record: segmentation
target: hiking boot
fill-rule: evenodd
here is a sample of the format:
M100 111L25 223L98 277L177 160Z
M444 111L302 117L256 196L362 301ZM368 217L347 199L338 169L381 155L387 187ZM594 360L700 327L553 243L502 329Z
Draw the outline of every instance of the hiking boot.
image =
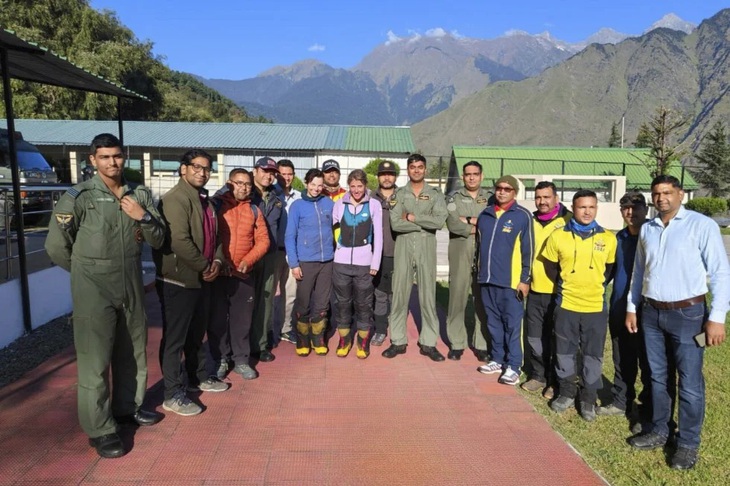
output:
M250 380L257 379L258 375L257 371L247 364L240 364L233 367L233 372L240 375L244 380Z
M221 380L223 380L226 376L228 372L228 364L227 360L223 359L220 362L218 367L216 371L216 377Z
M356 338L356 354L359 359L365 359L369 356L370 352L370 330L358 330Z
M349 353L352 346L352 337L350 334L350 329L338 329L339 337L339 342L338 346L336 350L336 355L339 357L346 357Z
M614 404L610 404L606 406L601 406L596 408L596 414L600 416L614 416L625 415L626 411L617 407Z
M296 354L300 356L305 357L310 354L310 324L302 321L298 321L296 325L297 332L296 333L297 342L296 343Z
M311 342L311 346L314 351L317 355L323 356L328 353L327 342L326 344L324 332L327 322L326 318L319 321L315 322L311 324L311 332L310 336Z
M554 412L558 413L562 413L570 408L574 407L574 398L559 395L550 405L550 407Z
M180 390L171 398L164 401L162 407L164 410L172 412L182 416L191 416L199 414L202 412L202 408L188 398L183 390Z
M281 337L280 336L281 341L285 341L294 344L296 344L296 337L294 333L290 331L287 332L283 333L282 332Z
M491 361L485 365L480 365L477 369L480 373L487 374L502 373L502 365L494 361Z
M698 449L692 449L679 446L671 457L670 462L670 467L674 469L685 470L693 468L696 464L698 460Z
M213 375L206 380L202 382L197 386L197 390L204 392L213 392L213 393L226 391L230 386Z
M523 390L534 393L543 390L545 387L545 383L539 381L535 379L530 379L520 385Z
M373 336L370 342L372 346L382 346L386 338L386 334L382 333L378 333L376 332Z
M596 418L596 408L594 403L589 403L580 401L580 415L585 421L590 422L594 421Z
M498 380L499 383L502 384L514 386L518 384L520 380L520 373L514 370L510 367L507 367L502 374Z

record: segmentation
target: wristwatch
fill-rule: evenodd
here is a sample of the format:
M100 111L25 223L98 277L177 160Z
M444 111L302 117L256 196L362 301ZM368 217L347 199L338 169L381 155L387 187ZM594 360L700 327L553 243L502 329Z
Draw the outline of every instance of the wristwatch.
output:
M145 211L145 213L140 221L143 223L149 223L152 221L152 217L150 213L147 211Z

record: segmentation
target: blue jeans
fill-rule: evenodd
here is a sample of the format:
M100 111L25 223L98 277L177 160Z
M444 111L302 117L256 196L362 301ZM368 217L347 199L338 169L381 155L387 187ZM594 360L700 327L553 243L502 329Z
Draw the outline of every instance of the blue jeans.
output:
M668 385L668 359L673 359L679 379L678 396L679 404L678 411L679 433L677 440L677 446L698 450L705 409L705 384L702 372L704 349L698 346L693 338L702 331L707 315L706 304L701 303L677 310L659 310L646 303L642 306L642 323L647 356L651 372L652 388L653 416L652 431L667 438L669 434L668 424L671 418L671 401Z

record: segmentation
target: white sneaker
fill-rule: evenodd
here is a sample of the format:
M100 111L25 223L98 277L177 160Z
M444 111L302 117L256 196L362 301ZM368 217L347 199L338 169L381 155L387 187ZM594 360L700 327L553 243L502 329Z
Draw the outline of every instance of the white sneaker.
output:
M487 374L491 374L498 373L502 371L502 365L494 361L489 361L487 364L479 366L477 369L480 373Z
M502 384L514 386L518 384L520 380L520 374L509 367L507 367L499 379L498 382Z

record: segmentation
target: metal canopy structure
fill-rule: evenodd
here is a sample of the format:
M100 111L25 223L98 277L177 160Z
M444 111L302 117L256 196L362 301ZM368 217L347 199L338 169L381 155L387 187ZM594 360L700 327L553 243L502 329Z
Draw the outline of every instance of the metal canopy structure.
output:
M149 99L90 72L74 64L46 48L18 37L13 31L0 28L0 71L7 122L9 151L12 175L13 195L15 202L15 219L18 225L18 252L24 325L26 332L32 331L25 239L20 191L19 171L17 157L17 151L14 138L15 129L10 78L98 93L117 97L117 106L119 137L123 144L123 129L121 115L121 98Z
M121 97L149 100L143 96L95 74L71 62L67 59L54 53L48 49L35 43L27 41L19 37L12 31L5 29L0 29L0 49L7 51L7 66L0 66L0 72L4 75L6 68L11 78L33 82Z

